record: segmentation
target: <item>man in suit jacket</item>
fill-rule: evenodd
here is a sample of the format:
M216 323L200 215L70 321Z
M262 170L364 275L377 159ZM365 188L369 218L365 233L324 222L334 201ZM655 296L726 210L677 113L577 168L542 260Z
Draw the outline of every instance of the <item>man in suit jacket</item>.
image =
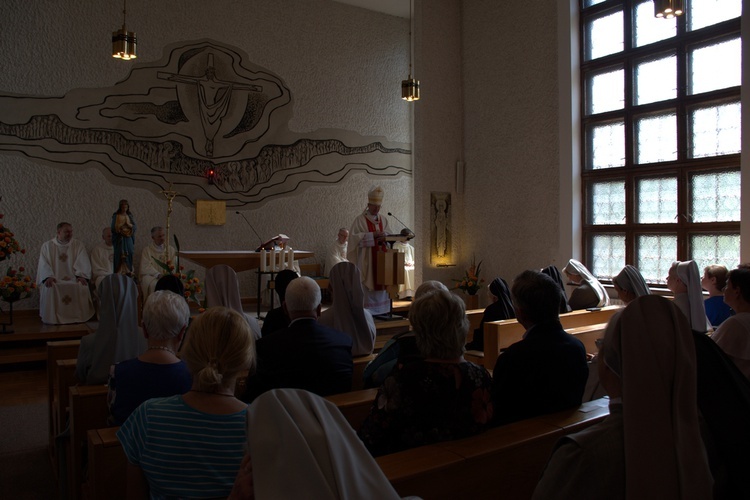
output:
M564 331L559 321L560 288L549 276L535 271L524 271L514 281L510 292L517 320L527 329L523 339L512 345L498 357L493 374L493 402L496 424L502 424L555 412L580 405L588 376L586 352L582 343Z
M264 392L274 388L299 388L324 396L351 391L353 365L352 358L352 340L347 334L319 324L317 320L321 311L321 292L318 284L308 276L292 280L287 289L283 306L291 321L289 326L257 341L258 364L256 373L248 377L244 400L249 403Z

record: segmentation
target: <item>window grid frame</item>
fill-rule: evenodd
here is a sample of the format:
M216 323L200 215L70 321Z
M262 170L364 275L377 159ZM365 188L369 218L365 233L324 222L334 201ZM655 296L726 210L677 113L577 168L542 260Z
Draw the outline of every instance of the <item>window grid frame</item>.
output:
M710 157L689 158L690 124L690 113L693 108L736 101L740 103L740 85L689 96L687 86L690 48L721 40L741 37L739 17L689 32L685 16L678 17L676 36L639 47L633 45L635 7L641 2L637 0L608 0L590 7L584 7L585 0L581 0L579 29L582 93L580 101L582 156L581 174L582 204L582 247L587 263L593 260L593 236L615 233L625 234L626 263L636 262L636 238L643 234L677 234L677 260L687 260L689 255L688 245L692 234L740 234L740 221L693 223L689 218L690 177L695 173L740 170L740 153ZM648 164L635 164L635 122L639 117L673 111L677 116L677 160ZM676 176L678 217L674 223L641 224L635 223L637 206L636 198L638 178ZM677 98L640 105L634 105L634 67L641 61L674 53L677 59L676 78ZM589 126L622 120L625 130L625 166L593 170L586 167L590 159ZM623 10L624 50L586 62L585 30L587 21L607 15ZM621 224L591 224L589 211L592 185L596 182L625 180L625 222ZM620 67L624 69L624 108L597 114L588 114L588 76Z

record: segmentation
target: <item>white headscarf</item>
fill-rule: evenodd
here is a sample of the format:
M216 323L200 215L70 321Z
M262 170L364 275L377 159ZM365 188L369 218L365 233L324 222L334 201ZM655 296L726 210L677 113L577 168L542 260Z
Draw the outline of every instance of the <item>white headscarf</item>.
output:
M138 293L134 280L122 274L112 274L105 277L101 282L98 289L99 301L99 324L95 332L82 338L76 369L76 378L87 385L106 383L111 365L118 362L134 358L143 353L147 347L147 341L138 326L137 297Z
M631 265L626 265L622 270L613 280L619 287L634 294L638 297L651 294L650 289L643 277L637 268Z
M702 292L700 272L697 265L694 260L684 261L685 262L676 261L672 264L672 268L676 266L676 272L677 276L687 287L688 300L690 311L684 311L688 319L692 329L699 332L705 332L711 329L710 323L706 315L703 296Z
M352 355L357 356L372 354L376 333L375 325L371 313L364 308L365 293L361 281L361 275L356 265L350 262L342 262L335 265L330 272L330 283L332 290L332 306L325 311L322 323L348 334L353 338Z
M712 480L699 428L697 402L696 357L691 331L682 312L667 299L653 294L636 299L611 321L607 328L600 357L621 378L625 453L626 495L627 499L660 498L703 499L712 497Z
M593 276L587 268L580 262L574 259L570 259L568 263L562 271L573 275L579 275L588 283L595 292L599 298L599 301L596 307L603 307L610 304L609 295L597 278Z
M223 306L234 310L244 316L248 322L255 339L259 339L261 335L260 327L256 319L249 315L244 313L242 306L238 279L235 271L228 265L221 264L211 267L206 274L206 299L207 307Z
M248 451L252 461L253 487L256 500L272 499L277 500L306 498L325 499L398 499L398 495L378 465L335 405L307 391L295 389L274 389L258 397L248 409Z

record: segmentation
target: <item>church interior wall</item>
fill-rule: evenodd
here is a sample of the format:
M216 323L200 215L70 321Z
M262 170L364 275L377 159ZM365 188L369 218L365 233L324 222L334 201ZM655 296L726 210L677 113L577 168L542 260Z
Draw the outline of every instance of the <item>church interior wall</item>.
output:
M481 1L463 3L464 126L466 174L463 201L465 228L462 236L465 261L473 255L484 261L483 270L488 281L499 275L509 282L524 269L544 267L552 263L561 267L570 255L560 255L560 177L559 162L560 140L558 129L560 122L557 64L558 57L557 20L554 3L547 5L544 15L529 15L528 3L518 0L503 2Z
M402 143L410 143L410 106L398 98L400 82L408 70L408 20L326 0L313 0L220 2L209 9L200 1L156 2L128 1L127 27L137 32L139 56L135 64L158 60L164 47L178 41L208 38L236 46L247 53L250 61L281 76L293 94L293 115L289 131L303 133L324 129L340 129ZM121 5L77 0L62 3L10 1L0 4L0 19L4 19L0 42L0 90L21 95L60 96L73 89L108 87L127 77L132 64L110 58L110 33L122 23ZM166 202L158 192L126 181L111 182L92 163L73 170L34 162L19 155L0 155L0 213L28 252L23 259L14 259L11 263L28 267L34 275L40 244L54 236L55 225L64 219L74 225L74 236L93 249L121 198L128 199L137 222L136 260L149 240L149 228L166 223ZM381 180L354 173L333 187L313 185L290 197L270 200L259 208L242 211L262 237L267 238L279 232L290 235L293 248L314 251L321 264L340 226L347 226L366 205L366 191L377 181L386 192L384 209L398 214L408 225L413 221L413 180L409 175ZM175 202L170 231L179 236L182 249L251 249L258 245L257 238L231 209L225 226L196 226L193 207ZM254 295L254 273L240 274L243 294ZM17 304L19 309L38 308L38 297Z

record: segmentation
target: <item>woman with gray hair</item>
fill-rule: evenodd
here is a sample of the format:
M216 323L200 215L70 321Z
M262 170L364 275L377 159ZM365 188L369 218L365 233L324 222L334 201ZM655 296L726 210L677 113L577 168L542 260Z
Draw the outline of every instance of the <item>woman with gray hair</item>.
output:
M699 427L696 373L696 354L691 332L684 316L677 307L665 298L650 295L637 298L608 325L600 355L599 371L601 379L610 397L610 415L600 424L560 440L533 495L535 499L558 498L666 498L699 499L712 498L712 479Z
M649 295L651 292L645 280L638 269L631 265L626 265L618 275L613 278L613 286L618 293L618 297L625 304L629 303L639 296Z
M493 415L493 410L490 395L491 377L485 368L464 360L463 353L469 326L463 300L447 291L437 290L418 297L411 306L409 318L415 334L417 347L424 359L398 365L381 386L368 416L359 430L358 434L370 452L377 456L437 442L470 436L485 431Z
M108 384L108 402L110 414L109 422L113 425L122 425L132 412L143 402L152 398L170 396L186 392L191 388L192 380L185 362L178 358L177 353L188 325L190 313L186 300L182 296L167 290L159 290L150 295L143 309L143 333L148 343L147 349L138 357L124 361L111 366Z

